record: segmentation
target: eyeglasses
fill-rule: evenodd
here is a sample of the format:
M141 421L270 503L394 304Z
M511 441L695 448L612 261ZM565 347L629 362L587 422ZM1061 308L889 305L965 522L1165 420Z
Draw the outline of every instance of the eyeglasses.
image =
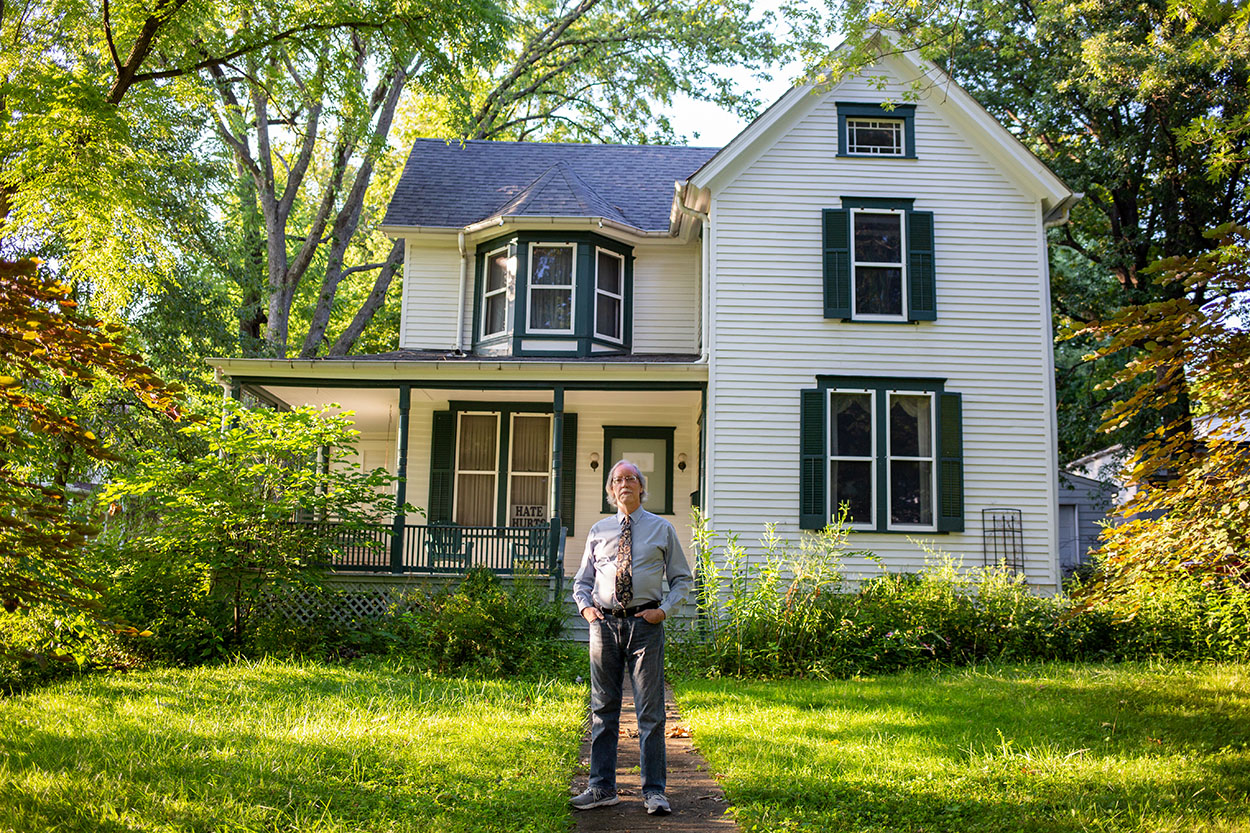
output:
M639 481L638 477L634 475L625 475L612 478L610 482L614 485L620 485L628 483L638 483Z

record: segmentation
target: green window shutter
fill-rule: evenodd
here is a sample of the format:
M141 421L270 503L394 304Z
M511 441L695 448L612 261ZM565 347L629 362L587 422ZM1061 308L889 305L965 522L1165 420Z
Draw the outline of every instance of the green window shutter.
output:
M938 483L938 531L964 532L964 492L962 430L962 408L961 395L957 393L941 393L939 400L939 429L938 450L939 460Z
M801 391L800 416L800 528L812 530L822 529L829 523L829 515L826 508L826 485L827 458L825 433L827 392L819 389L806 389Z
M455 444L455 423L454 414L450 411L435 411L433 415L432 436L430 458L430 483L428 503L428 522L433 523L448 523L452 521L452 494L454 474Z
M908 242L909 319L914 320L936 320L933 213L925 211L912 211L907 213Z
M825 209L822 216L824 317L834 319L850 319L851 313L850 211L846 209Z
M577 414L566 412L563 417L563 437L561 479L561 492L558 509L562 524L568 531L569 536L573 535L576 491L577 449Z

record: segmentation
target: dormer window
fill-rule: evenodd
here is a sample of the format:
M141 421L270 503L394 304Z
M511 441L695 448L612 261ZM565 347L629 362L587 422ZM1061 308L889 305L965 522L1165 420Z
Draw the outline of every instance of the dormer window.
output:
M629 352L632 303L632 247L598 233L521 231L478 244L474 302L474 353L490 356L585 356Z
M896 104L887 109L884 105L853 102L837 102L838 124L838 157L916 158L914 127L915 105Z

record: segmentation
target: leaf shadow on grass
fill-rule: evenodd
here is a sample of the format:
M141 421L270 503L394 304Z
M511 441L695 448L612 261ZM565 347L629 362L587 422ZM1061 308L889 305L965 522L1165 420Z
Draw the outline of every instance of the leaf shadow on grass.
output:
M1243 682L1225 685L1180 674L1156 675L1060 666L1025 667L991 672L916 673L841 682L691 683L680 694L695 727L695 740L716 767L727 773L726 790L744 818L766 829L785 829L785 820L819 820L819 830L1018 830L1057 833L1090 829L1193 829L1197 819L1215 818L1239 828L1250 824L1250 710Z
M541 703L523 712L535 691L490 681L435 680L327 669L324 675L278 666L252 673L180 673L93 681L70 694L74 706L55 720L26 720L27 729L0 760L0 811L28 829L121 830L325 829L472 830L564 829L564 773L557 774L558 789L550 789L551 767L572 769L572 751L562 763L559 752L573 733L544 720ZM511 707L514 725L463 728L470 708ZM517 761L519 742L544 750L543 760ZM542 828L543 820L558 819L559 827Z

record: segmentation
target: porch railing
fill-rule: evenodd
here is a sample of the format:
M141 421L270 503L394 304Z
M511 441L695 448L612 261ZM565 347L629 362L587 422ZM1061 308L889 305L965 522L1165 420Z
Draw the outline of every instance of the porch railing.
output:
M350 528L331 521L301 521L294 524L329 538L333 545L331 560L326 566L335 571L443 575L462 575L471 568L480 567L499 574L563 575L563 565L557 564L563 532L556 518L549 525L526 527L474 527L451 524L402 525L402 540L394 541L400 526L389 523Z

